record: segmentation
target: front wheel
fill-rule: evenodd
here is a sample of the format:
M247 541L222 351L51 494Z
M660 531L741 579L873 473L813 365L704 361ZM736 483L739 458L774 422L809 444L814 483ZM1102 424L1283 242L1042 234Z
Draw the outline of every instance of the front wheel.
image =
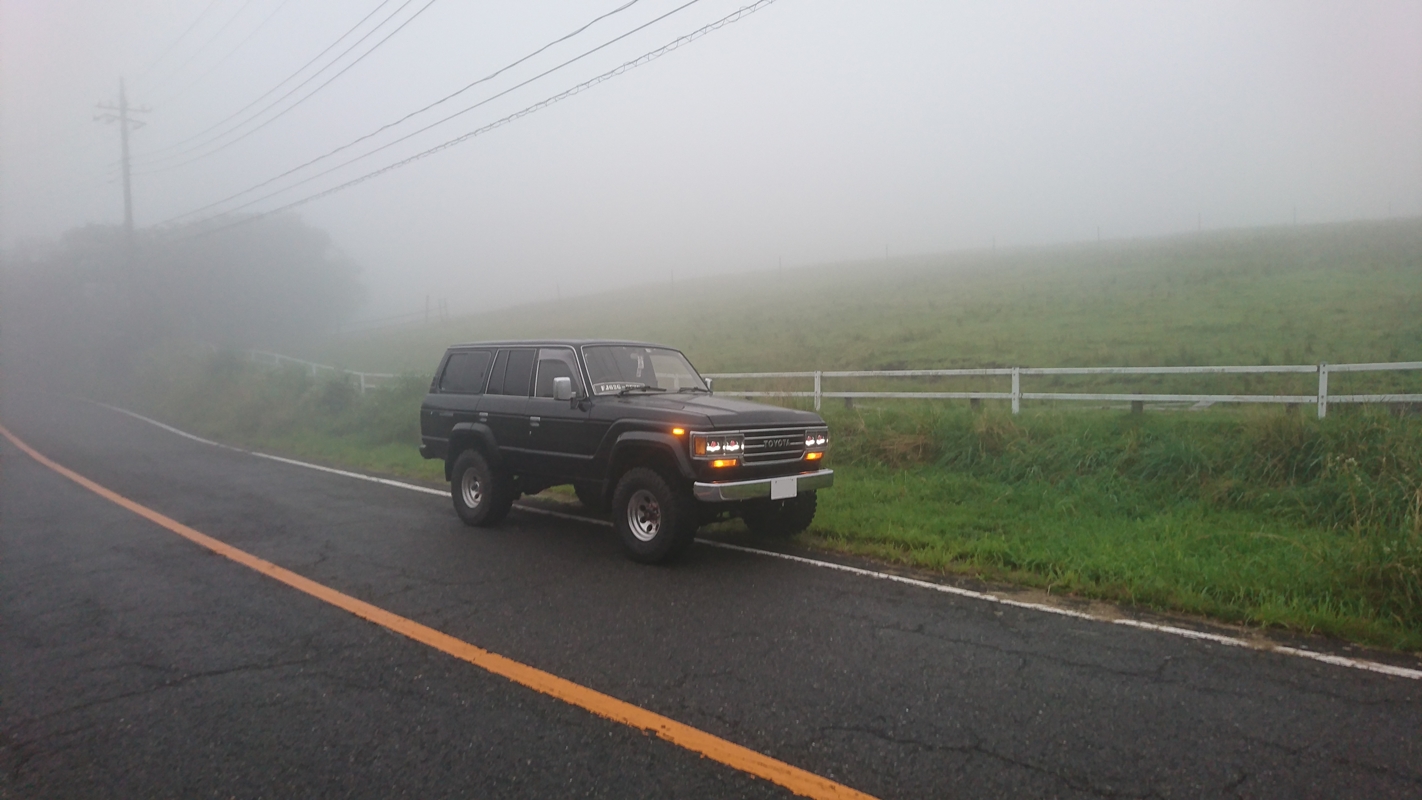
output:
M613 503L613 521L630 558L643 563L657 563L673 557L692 542L697 527L695 501L687 491L669 481L656 471L645 468L634 468L623 475L615 489Z
M792 498L777 501L763 500L751 502L742 513L743 520L749 529L756 535L786 537L794 535L808 528L816 514L817 506L817 499L815 491L806 491Z
M460 454L451 470L451 493L455 510L464 523L471 526L490 526L496 524L506 516L512 505L513 496L511 483L506 476L499 473L492 468L482 454L472 450L467 450Z

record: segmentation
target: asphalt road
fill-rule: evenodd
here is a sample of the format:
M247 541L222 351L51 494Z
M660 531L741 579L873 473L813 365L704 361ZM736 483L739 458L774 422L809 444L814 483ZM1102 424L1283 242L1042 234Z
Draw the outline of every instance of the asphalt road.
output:
M674 567L644 567L626 560L608 528L516 512L497 530L466 529L445 499L286 465L195 443L108 410L73 400L19 394L5 398L0 422L45 455L117 492L229 544L389 611L879 797L1422 797L1422 683L1274 654L1002 606L699 544ZM785 789L541 694L392 633L213 554L92 493L0 442L0 797L434 797L786 797Z

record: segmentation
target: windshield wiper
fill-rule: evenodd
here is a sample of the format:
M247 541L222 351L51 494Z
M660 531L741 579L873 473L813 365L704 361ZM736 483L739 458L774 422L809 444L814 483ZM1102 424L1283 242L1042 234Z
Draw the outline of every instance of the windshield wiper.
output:
M703 387L690 386L688 387L682 387L676 390L676 393L693 392L699 392L710 393L710 390Z
M627 386L623 388L618 392L618 396L622 396L634 391L645 391L666 392L664 388L647 384L638 384L640 385Z

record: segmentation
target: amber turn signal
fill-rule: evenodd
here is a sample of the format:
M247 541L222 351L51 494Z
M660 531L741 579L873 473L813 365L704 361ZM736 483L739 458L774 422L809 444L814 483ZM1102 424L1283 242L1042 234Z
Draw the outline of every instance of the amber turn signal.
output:
M711 466L714 468L731 467L736 465L737 461L734 459L718 459L711 461Z
M810 452L805 454L805 460L816 460L820 459L824 456L824 452L820 452Z

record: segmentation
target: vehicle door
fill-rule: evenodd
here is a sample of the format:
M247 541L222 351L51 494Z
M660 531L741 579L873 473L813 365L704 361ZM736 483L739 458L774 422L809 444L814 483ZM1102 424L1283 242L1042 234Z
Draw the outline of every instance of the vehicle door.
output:
M425 401L421 423L422 440L434 448L436 453L442 451L455 424L475 420L479 398L484 389L494 353L490 350L451 350L446 356L437 373Z
M527 408L537 353L537 348L509 348L499 350L492 365L488 384L479 404L479 420L488 425L493 433L506 466L516 472L528 469L531 465L529 443L529 424Z
M553 475L574 479L586 477L598 443L597 434L589 420L589 400L585 381L574 351L566 346L539 349L533 395L529 402L530 446L542 463L548 464ZM564 377L571 379L574 396L571 400L554 400L554 378Z

